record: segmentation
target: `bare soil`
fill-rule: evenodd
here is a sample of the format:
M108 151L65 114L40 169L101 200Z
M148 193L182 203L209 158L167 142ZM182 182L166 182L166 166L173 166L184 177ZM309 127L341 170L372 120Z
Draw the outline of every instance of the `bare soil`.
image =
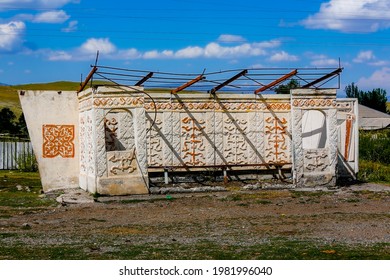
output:
M145 196L105 197L94 198L90 195L79 191L73 191L57 199L60 203L47 207L23 208L5 207L1 206L0 231L3 235L3 241L9 245L22 243L26 246L57 246L62 244L71 246L88 242L88 253L95 251L102 253L112 250L116 246L158 244L179 244L184 246L206 241L217 246L250 246L254 244L265 243L274 238L281 238L295 240L307 240L324 244L368 245L373 244L382 244L390 259L390 187L376 184L363 184L355 186L344 187L333 190L308 190L264 188L249 190L240 186L230 186L226 192L159 194Z

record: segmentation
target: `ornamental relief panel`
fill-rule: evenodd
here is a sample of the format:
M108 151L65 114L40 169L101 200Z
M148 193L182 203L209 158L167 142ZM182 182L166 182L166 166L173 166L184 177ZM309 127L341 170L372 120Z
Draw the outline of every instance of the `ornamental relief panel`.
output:
M330 165L329 154L328 156L329 151L326 149L315 149L313 150L305 150L304 153L304 172L325 172L328 168Z
M74 137L75 139L75 129L74 125L58 125L48 124L42 126L43 142L43 158L54 158L58 156L64 158L73 158L75 154Z
M82 112L79 117L79 123L80 129L79 127L80 138L80 142L79 140L80 146L80 173L86 173L87 169L86 164L86 152L87 154L86 146L86 121L85 114L86 113Z
M147 110L154 110L156 109L160 111L169 110L181 111L185 110L196 111L247 111L260 111L258 110L266 111L270 110L275 111L289 111L291 108L291 104L286 102L265 103L261 102L220 102L209 101L205 102L179 102L181 103L173 102L146 102L143 107Z
M131 112L124 110L112 110L105 115L104 122L106 150L107 151L116 151L129 150L133 148L135 144L134 141L134 129L133 118Z
M116 109L108 112L104 117L103 121L104 125L105 145L107 168L108 176L110 176L129 174L135 171L136 167L135 154L135 136L132 112L122 109Z
M206 149L205 144L205 140L203 135L206 121L202 118L196 118L188 116L181 119L181 156L184 164L192 166L201 166L206 164L206 158L205 153Z
M319 108L333 108L337 107L337 103L335 99L317 98L312 98L308 99L294 99L293 101L293 105L294 107L307 108L312 108L310 109Z
M248 159L247 155L248 149L248 144L246 135L249 129L248 126L248 122L244 116L239 117L239 116L233 118L229 116L225 115L224 119L223 128L224 147L223 150L224 158L228 164L245 164Z
M152 118L151 120L149 115L148 114L147 119L148 119L147 126L150 130L147 137L148 160L148 165L154 167L159 166L163 166L163 139L164 135L162 133L162 120L158 117L155 119L154 124ZM153 125L151 128L152 123Z
M142 97L98 97L94 98L93 103L94 107L100 108L104 108L121 107L129 108L130 107L139 107L144 105L144 98Z
M109 171L108 176L123 175L127 175L132 173L137 169L135 152L135 148L131 151L119 151L109 152L107 153L108 171Z
M271 116L265 118L265 155L266 160L268 163L279 164L283 164L291 162L290 157L289 147L290 139L288 133L288 120L284 117L279 117Z

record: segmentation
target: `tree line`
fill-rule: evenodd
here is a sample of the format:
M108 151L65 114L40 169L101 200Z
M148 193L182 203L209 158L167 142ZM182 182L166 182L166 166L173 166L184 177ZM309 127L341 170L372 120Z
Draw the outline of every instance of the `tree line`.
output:
M23 113L17 118L17 117L13 111L9 108L5 107L0 110L0 134L2 134L21 137L22 138L28 138L28 132L27 127Z

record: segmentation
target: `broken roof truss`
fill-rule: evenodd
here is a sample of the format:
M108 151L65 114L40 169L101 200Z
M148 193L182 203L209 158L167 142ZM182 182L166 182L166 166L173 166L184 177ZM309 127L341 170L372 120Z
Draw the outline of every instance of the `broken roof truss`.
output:
M105 85L126 86L144 86L145 90L157 89L165 91L168 90L173 94L186 90L188 92L207 92L213 94L218 92L231 93L249 93L260 94L266 92L274 91L278 86L287 84L295 79L298 88L329 89L340 88L340 74L343 68L259 68L245 69L227 70L216 72L207 72L191 74L136 70L112 67L101 65L94 65L84 82L82 83L79 91L82 91L89 82L93 86Z

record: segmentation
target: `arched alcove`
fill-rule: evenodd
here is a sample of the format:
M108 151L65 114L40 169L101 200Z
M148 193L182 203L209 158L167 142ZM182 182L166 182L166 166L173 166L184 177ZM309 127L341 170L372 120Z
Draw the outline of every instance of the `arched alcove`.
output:
M309 110L304 113L302 120L302 141L303 149L321 149L326 147L327 141L327 128L326 115L322 111L318 110Z
M105 134L106 151L120 151L131 150L134 146L134 138L133 117L130 111L123 109L113 109L108 112L105 116L104 120Z

